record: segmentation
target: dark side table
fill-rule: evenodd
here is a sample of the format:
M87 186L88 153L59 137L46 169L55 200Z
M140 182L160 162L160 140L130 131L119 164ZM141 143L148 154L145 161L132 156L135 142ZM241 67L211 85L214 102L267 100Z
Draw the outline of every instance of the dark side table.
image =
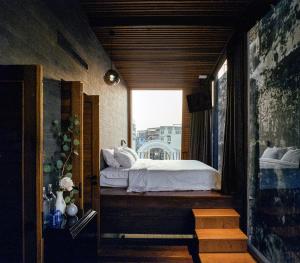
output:
M44 232L44 258L45 263L74 262L95 262L97 257L97 214L95 210L90 210L81 216L78 216L78 220L71 217L66 219L66 221L62 224L61 228L57 229L47 228Z

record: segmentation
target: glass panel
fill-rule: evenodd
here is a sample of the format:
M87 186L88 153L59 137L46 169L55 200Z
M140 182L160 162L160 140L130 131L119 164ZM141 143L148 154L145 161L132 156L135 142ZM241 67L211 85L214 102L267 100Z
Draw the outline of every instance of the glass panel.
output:
M214 122L213 123L213 166L221 172L222 168L223 155L224 135L225 129L226 107L227 73L227 61L226 59L218 72L216 81L214 83L214 94L216 102L212 104L215 105L213 113Z
M270 262L283 262L287 263L300 262L300 171L299 167L300 161L300 62L300 23L296 16L300 11L299 0L286 1L282 1L248 33L249 71L249 165L249 212L248 227L250 243Z

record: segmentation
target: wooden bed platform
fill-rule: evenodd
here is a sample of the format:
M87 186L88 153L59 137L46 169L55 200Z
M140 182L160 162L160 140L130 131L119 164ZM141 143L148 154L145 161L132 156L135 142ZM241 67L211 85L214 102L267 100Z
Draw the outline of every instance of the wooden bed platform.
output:
M194 234L194 219L192 209L197 208L233 208L234 206L232 197L223 195L218 192L214 191L155 192L139 193L127 193L126 189L116 188L106 188L102 187L100 190L100 222L101 234L109 233L116 234L175 234L180 235L184 234L189 235Z

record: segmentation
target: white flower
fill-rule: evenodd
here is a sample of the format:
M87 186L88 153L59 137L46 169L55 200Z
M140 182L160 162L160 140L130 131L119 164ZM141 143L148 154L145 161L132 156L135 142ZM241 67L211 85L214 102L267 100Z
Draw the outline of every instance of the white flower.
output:
M68 177L64 177L60 180L59 184L60 188L64 189L62 190L72 191L74 185L72 179L71 179Z

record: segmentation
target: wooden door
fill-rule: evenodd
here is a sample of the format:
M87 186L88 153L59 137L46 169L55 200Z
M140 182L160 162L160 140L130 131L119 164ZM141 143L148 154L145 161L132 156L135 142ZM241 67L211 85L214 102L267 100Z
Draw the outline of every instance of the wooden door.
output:
M84 200L84 207L85 211L92 208L97 211L97 207L99 196L99 178L100 160L99 153L100 155L99 126L99 96L91 96L84 94L84 101L83 133L84 159L84 188L83 192Z
M42 174L43 128L43 103L42 80L42 70L41 66L0 66L0 154L1 176L1 187L0 196L1 204L0 231L0 262L43 262L42 217L42 192L43 178Z
M81 142L80 143L78 150L79 155L74 158L72 164L73 168L71 173L73 174L72 179L74 183L79 189L79 194L76 199L76 203L82 211L84 207L83 202L83 191L84 187L83 182L83 125L83 84L78 81L62 81L61 96L62 97L61 104L61 114L62 126L69 120L70 116L75 115L77 116L80 122L80 134L77 139Z

